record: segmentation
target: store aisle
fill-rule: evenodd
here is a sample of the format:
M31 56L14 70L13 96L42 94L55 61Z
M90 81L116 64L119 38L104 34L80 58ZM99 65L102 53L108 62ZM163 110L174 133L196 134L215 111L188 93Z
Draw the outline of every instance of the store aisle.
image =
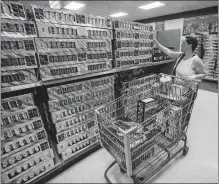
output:
M175 183L217 183L218 181L218 95L219 94L202 90L199 90L197 98L194 107L188 131L188 146L190 147L188 155L184 158L181 154L167 165L164 169L150 181L154 183L168 183L166 182ZM103 149L101 149L79 162L48 182L49 183L106 183L104 176L104 172L110 163L115 160ZM108 172L110 180L117 183L128 183L132 181L125 175L121 174L117 165Z

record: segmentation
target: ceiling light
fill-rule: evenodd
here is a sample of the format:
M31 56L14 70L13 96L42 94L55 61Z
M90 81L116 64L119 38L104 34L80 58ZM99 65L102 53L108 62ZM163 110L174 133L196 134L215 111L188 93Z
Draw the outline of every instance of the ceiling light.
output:
M139 8L146 10L158 7L166 5L160 2L155 2L153 3L148 4L138 7Z
M55 9L61 9L61 1L49 1L50 7L50 8Z
M109 15L112 17L119 17L124 16L129 14L120 12L115 14Z
M65 9L76 10L77 10L85 6L85 4L78 3L74 2L72 2L70 3L64 7Z

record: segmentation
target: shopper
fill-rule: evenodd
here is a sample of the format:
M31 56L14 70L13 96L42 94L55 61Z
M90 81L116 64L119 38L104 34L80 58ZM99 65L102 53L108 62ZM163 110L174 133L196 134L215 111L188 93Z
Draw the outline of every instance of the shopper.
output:
M181 48L181 52L174 52L162 45L155 39L154 40L155 45L167 55L173 59L177 59L176 64L173 70L173 75L180 76L178 77L182 77L199 80L205 78L206 74L204 64L200 58L196 55L194 54L194 50L196 49L198 42L196 38L191 36L185 36L182 40Z

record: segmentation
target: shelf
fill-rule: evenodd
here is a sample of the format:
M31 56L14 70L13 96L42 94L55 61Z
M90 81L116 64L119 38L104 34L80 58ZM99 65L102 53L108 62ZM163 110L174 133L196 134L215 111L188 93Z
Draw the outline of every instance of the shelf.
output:
M71 77L56 79L45 81L39 81L36 83L27 84L15 86L9 87L1 88L1 93L5 93L25 89L37 87L44 85L46 86L47 85L58 84L66 82L71 81L93 77L105 75L117 73L119 72L131 70L140 68L152 66L164 64L174 62L174 60L164 60L166 61L152 62L144 64L140 64L136 66L120 68L115 68L111 70L102 72L91 73L89 74L80 75L72 77L71 75Z
M204 78L203 80L214 82L218 82L218 79L208 78Z
M85 74L72 77L72 76L70 77L51 80L46 81L42 81L43 86L44 85L47 85L60 84L65 82L77 80L82 79L93 77L105 75L117 73L119 72L131 70L140 68L152 66L164 64L174 62L174 60L172 59L170 60L168 60L156 62L152 62L144 64L140 64L136 66L120 68L115 68L109 71L100 72L96 73Z
M15 91L25 89L37 87L42 85L40 80L39 82L35 83L21 85L9 87L3 88L1 88L1 93L3 93Z
M73 165L77 162L89 155L100 148L100 143L98 140L97 142L91 145L86 149L83 150L79 153L64 161L62 161L58 163L56 163L54 168L48 172L46 173L42 176L33 181L32 183L36 184L39 183L45 183L67 169Z

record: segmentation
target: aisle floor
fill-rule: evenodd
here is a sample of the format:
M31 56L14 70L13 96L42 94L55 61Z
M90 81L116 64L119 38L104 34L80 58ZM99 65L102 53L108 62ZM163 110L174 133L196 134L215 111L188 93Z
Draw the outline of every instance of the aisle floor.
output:
M218 183L218 95L219 94L202 90L199 90L197 98L194 107L189 127L187 134L188 138L189 154L184 158L181 153L158 173L154 176L150 182L155 183ZM82 160L49 181L47 183L106 183L104 176L104 172L106 169L114 160L108 152L102 148ZM109 179L114 183L132 183L131 179L125 174L121 174L117 164L108 172Z

